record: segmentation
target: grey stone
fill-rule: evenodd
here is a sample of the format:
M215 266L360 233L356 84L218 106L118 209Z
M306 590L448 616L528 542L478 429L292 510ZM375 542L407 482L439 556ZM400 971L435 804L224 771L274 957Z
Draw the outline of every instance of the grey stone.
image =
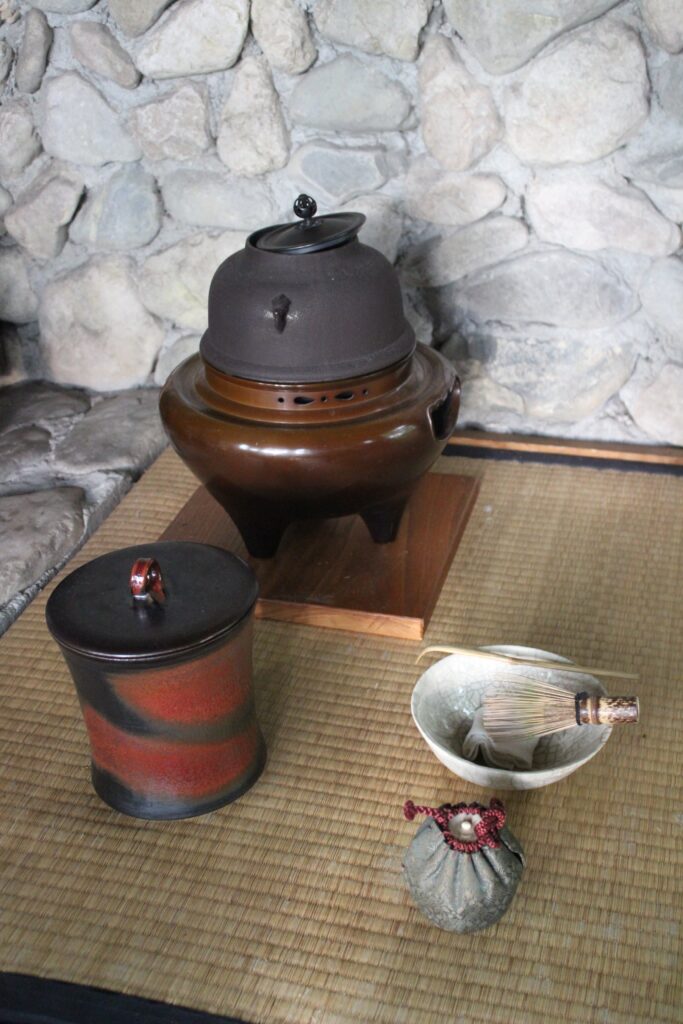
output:
M486 154L501 137L502 125L489 90L478 83L468 71L449 41L440 35L429 37L424 46L420 63L419 80L422 135L427 149L447 169L457 171L466 169Z
M106 26L98 22L90 21L77 21L71 25L69 30L71 47L74 58L87 68L125 88L134 89L140 80L140 75L130 57Z
M21 92L32 93L38 89L41 83L46 66L53 38L53 33L44 14L39 10L32 9L26 13L24 33L17 57L15 72L15 79L17 87Z
M572 336L535 336L521 335L498 329L492 339L495 356L484 364L484 370L496 385L515 392L522 401L523 415L547 424L568 424L578 422L597 413L607 401L621 389L633 372L635 357L633 346L627 338L621 341L614 331L585 333L580 332ZM477 341L483 346L484 338Z
M201 335L197 334L186 334L176 339L172 344L161 351L155 368L154 378L156 385L163 386L171 372L184 360L198 351Z
M49 472L49 460L51 452L51 436L48 431L34 425L20 427L0 435L0 466L2 466L2 476L0 480L0 494L16 492L31 486L40 486L40 482Z
M678 0L639 0L642 14L646 24L656 44L671 53L677 53L683 50L683 8Z
M152 160L170 159L181 160L190 159L199 155L209 148L212 140L209 131L207 92L205 87L193 82L188 82L157 100L137 107L131 112L130 125L146 157Z
M322 35L333 42L351 46L372 54L382 54L402 60L413 61L418 53L420 32L427 22L434 0L373 0L372 4L364 0L318 0L313 12L318 29Z
M411 113L411 96L401 84L389 78L372 65L365 64L349 54L343 54L333 60L312 70L297 83L289 98L289 113L292 121L311 127L332 131L379 131L399 129L407 123Z
M42 131L43 146L51 155L67 161L95 166L114 161L127 162L136 160L142 155L138 145L120 123L118 116L99 92L76 72L67 72L49 80L43 88L44 105Z
M64 487L26 494L7 496L0 499L0 535L2 539L3 558L0 563L0 604L6 603L18 592L31 585L44 573L64 561L82 539L84 528L84 494L80 488Z
M501 206L506 199L506 186L500 178L491 174L444 172L435 168L429 160L419 160L412 163L406 182L404 203L406 211L411 217L449 226L459 227L481 219Z
M634 162L631 166L630 175L637 183L648 182L670 188L678 188L683 187L683 148L675 150L654 153L650 156Z
M69 15L83 12L93 7L97 0L27 0L32 6L46 12Z
M283 117L278 95L273 85L267 63L262 58L244 57L234 75L231 91L223 107L217 145L219 157L233 173L246 176L255 176L281 168L287 163L289 152L289 136Z
M231 67L238 58L247 32L249 16L249 0L184 0L183 4L175 4L146 35L137 52L136 62L138 67L146 76L158 79L210 73Z
M0 0L0 26L3 24L10 26L19 20L22 13L16 4L16 0Z
M9 74L14 56L14 52L11 46L4 40L0 40L0 85L5 82Z
M340 210L351 210L362 213L366 216L366 222L361 228L358 236L361 243L378 249L391 263L395 263L402 231L402 218L391 199L382 195L371 194L358 196L348 203L341 206Z
M313 42L305 13L294 0L251 0L251 27L255 38L272 67L288 74L299 74L306 70L315 60L317 52Z
M624 396L627 407L636 424L647 434L655 440L683 447L683 366L668 362L660 371L653 381L633 396Z
M680 122L683 122L683 56L670 57L654 74L657 95L662 108L670 115Z
M269 224L278 217L278 210L269 187L264 182L231 178L227 174L187 169L176 169L164 178L162 185L164 204L168 212L174 219L183 223L218 228L253 229L255 223Z
M11 178L21 173L41 151L41 143L35 131L31 111L25 100L13 100L3 104L0 110L0 178Z
M642 181L638 183L654 204L668 219L680 224L683 220L683 188L669 188Z
M38 307L38 299L30 283L26 259L18 247L4 248L0 249L0 319L19 324L26 323L36 319Z
M531 64L523 78L508 89L505 111L505 120L508 145L521 160L533 163L559 164L570 161L588 162L609 154L635 133L647 117L649 86L643 50L638 36L623 24L599 21L572 34L549 52L540 56Z
M470 352L467 339L458 331L454 331L439 347L439 350L443 356L457 365L462 363L462 372L463 376L467 376L479 369L480 364L474 361L475 357Z
M485 374L479 366L468 368L467 374L462 381L462 392L458 423L460 428L484 428L493 423L503 422L509 429L508 416L521 417L524 413L524 401L515 391L498 384Z
M5 233L4 219L3 221L4 216L13 204L13 199L9 191L0 186L0 234Z
M29 188L18 196L14 206L4 215L7 232L33 257L40 260L51 260L60 253L67 239L67 227L74 215L84 188L83 180L70 168L49 166L32 183Z
M617 274L591 258L564 251L545 251L520 255L479 275L456 290L454 299L462 311L478 321L501 321L509 323L531 323L557 325L567 329L598 328L617 324L636 310L637 302L626 282Z
M406 265L406 272L411 283L426 287L440 287L503 260L526 245L528 240L528 230L521 220L496 215L465 227L449 235L429 240L412 251Z
M109 12L122 32L128 36L139 36L154 24L173 0L109 0Z
M38 424L52 433L54 424L76 419L89 410L91 401L84 392L41 381L28 381L3 389L0 393L0 432Z
M572 169L540 176L530 184L526 197L526 210L537 236L546 241L585 251L594 251L610 247L657 257L677 251L681 242L681 230L660 214L641 191L625 184L615 188L586 172Z
M418 291L403 287L404 312L408 322L414 331L417 341L430 346L434 344L434 324L429 312Z
M122 473L96 473L87 478L87 506L84 518L87 524L82 536L71 546L66 545L55 563L51 565L29 586L12 597L0 610L0 633L8 628L30 602L73 554L87 534L95 531L113 510L130 488L132 482L130 474Z
M288 168L289 176L302 187L309 187L331 203L343 203L357 195L380 188L390 177L390 167L385 150L380 147L343 147L320 141L313 141L299 148L293 155Z
M0 386L3 394L11 391L11 386L26 379L27 375L26 361L24 357L24 348L21 337L14 326L6 322L0 322Z
M126 251L146 245L157 235L161 227L163 211L155 180L138 162L123 167L114 173L102 187L90 195L71 227L70 236L73 241L101 251Z
M641 301L646 312L665 336L659 340L672 355L676 355L683 363L683 261L677 258L661 259L654 263L642 281L639 292ZM683 404L683 394L680 400Z
M444 0L445 12L452 26L487 71L494 74L502 74L519 68L551 41L566 31L593 19L614 6L620 0L546 0L540 5L523 0L481 0L474 4L467 0Z
M142 305L136 280L137 275L130 261L119 255L94 259L62 276L52 280L45 286L40 303L41 342L51 378L56 381L107 391L119 390L144 383L151 372L164 336L162 328Z
M219 264L243 247L246 235L240 232L228 231L215 236L204 233L196 234L148 258L144 266L140 279L140 288L143 301L147 309L159 316L167 318L179 326L197 331L204 331L207 326L207 307L210 282Z
M78 422L55 450L54 459L56 469L63 475L74 476L101 471L128 471L143 469L159 454L167 442L159 414L159 391L155 388L146 388L102 399Z

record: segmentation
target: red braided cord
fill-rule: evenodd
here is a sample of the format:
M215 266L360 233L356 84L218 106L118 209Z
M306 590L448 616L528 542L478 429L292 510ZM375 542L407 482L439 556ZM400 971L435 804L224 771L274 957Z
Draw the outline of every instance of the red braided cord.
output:
M500 846L499 830L505 825L506 813L502 802L494 798L490 802L489 809L478 803L468 804L444 804L437 808L418 805L409 800L405 802L403 810L407 820L411 821L419 814L432 817L440 830L447 845L458 852L471 854L480 851L485 846L494 849ZM461 813L480 816L481 820L475 826L475 833L478 838L474 841L464 841L459 839L450 831L449 824L452 818Z

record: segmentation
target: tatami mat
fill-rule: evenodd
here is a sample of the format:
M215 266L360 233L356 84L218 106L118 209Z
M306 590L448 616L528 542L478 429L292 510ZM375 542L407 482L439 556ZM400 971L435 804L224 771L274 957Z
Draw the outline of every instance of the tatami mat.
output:
M564 782L532 793L503 794L511 827L526 848L528 865L512 909L494 929L471 937L442 933L423 920L410 901L399 870L402 853L418 826L402 820L402 802L437 803L492 795L460 781L434 759L412 725L409 707L418 644L260 621L256 628L256 700L269 750L269 764L259 783L237 803L200 819L159 823L124 818L102 805L89 786L87 740L68 671L44 626L45 593L33 603L1 641L0 969L88 984L238 1016L256 1024L510 1024L680 1022L683 1016L679 926L683 901L681 770L683 515L683 480L674 477L568 467L442 459L439 471L483 475L482 490L426 637L427 642L518 643L554 650L586 663L640 672L642 726L616 733L597 758ZM195 482L172 453L164 454L76 558L80 562L112 548L155 539L194 490Z

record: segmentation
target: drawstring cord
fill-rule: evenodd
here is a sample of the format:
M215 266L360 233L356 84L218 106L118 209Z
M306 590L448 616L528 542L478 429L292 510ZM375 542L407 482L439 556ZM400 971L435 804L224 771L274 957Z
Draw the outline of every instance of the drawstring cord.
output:
M478 803L468 804L444 804L437 808L415 805L410 799L404 803L403 812L406 819L411 822L418 814L432 817L439 828L447 845L458 852L471 854L482 850L484 846L494 849L500 846L499 830L505 825L506 813L502 802L494 798L490 802L489 809ZM451 832L449 825L452 818L460 814L480 816L481 820L473 826L477 838L473 841L460 840Z

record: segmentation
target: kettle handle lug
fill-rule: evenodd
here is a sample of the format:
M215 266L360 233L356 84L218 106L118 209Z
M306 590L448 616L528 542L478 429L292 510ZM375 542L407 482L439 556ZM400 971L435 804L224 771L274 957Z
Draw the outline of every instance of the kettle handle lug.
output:
M287 322L291 301L287 295L283 294L279 294L272 299L271 304L271 311L275 328L278 333L282 333L285 329Z

